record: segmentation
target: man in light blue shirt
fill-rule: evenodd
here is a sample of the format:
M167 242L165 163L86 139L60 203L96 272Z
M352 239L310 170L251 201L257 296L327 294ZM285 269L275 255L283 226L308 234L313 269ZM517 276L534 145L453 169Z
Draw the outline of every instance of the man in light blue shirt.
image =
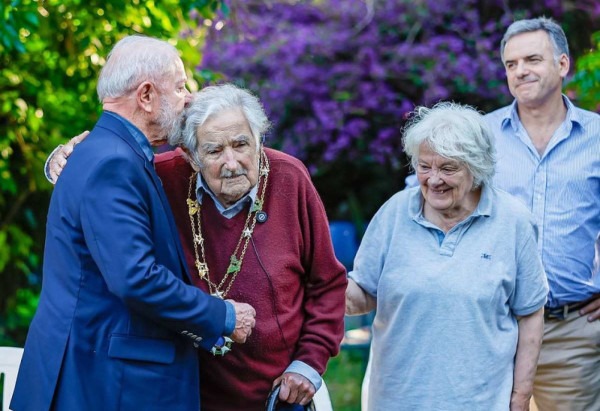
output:
M562 92L562 83L569 70L569 53L566 37L561 27L549 18L516 21L508 29L501 43L501 56L505 67L509 89L515 100L512 104L485 116L495 134L498 163L494 182L496 186L509 192L522 201L535 216L539 228L538 247L548 279L550 289L546 311L546 320L543 344L534 385L534 400L540 410L600 410L600 321L600 279L594 266L595 250L600 231L600 115L575 107Z

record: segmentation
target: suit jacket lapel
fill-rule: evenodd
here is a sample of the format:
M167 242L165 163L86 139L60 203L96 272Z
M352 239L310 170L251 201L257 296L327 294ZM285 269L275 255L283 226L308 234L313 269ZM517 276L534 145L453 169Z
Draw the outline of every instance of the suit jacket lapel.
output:
M169 226L172 238L177 249L180 265L191 284L192 279L189 273L185 258L170 206L163 188L162 183L156 172L153 164L149 161L139 144L127 129L123 123L111 115L103 114L96 125L113 131L131 147L142 160L146 171L150 177L156 189L164 210Z
M192 279L189 273L184 254L180 241L179 236L168 200L164 191L162 184L162 182L156 173L154 166L151 162L145 161L145 166L146 170L150 175L157 190L164 209L165 209L166 217L169 223L170 230L179 255L179 260L183 270L191 284Z

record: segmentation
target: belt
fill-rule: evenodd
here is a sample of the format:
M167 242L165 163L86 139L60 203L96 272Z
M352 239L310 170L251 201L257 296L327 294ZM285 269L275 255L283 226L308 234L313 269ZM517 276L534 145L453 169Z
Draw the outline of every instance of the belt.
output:
M545 320L552 320L550 319L559 320L563 320L567 317L569 313L571 313L580 309L586 305L591 301L586 299L586 301L576 302L568 304L563 305L558 307L550 308L546 307L544 311L544 316Z

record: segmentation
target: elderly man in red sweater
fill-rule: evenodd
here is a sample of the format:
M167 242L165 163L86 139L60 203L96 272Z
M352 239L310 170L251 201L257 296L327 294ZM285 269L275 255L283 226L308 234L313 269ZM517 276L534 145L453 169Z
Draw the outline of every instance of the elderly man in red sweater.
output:
M202 411L263 411L267 396L274 385L281 384L280 401L290 403L287 409L296 409L292 404L306 405L321 385L321 376L329 359L338 353L343 331L346 277L344 268L335 258L324 208L305 167L300 161L281 152L263 147L261 139L270 124L258 99L247 91L229 84L205 88L196 94L187 109L182 134L169 141L177 150L157 155L155 159L156 170L162 181L174 215L188 265L195 279L195 285L214 295L251 304L256 310L256 327L244 346L227 342L219 349L200 353Z

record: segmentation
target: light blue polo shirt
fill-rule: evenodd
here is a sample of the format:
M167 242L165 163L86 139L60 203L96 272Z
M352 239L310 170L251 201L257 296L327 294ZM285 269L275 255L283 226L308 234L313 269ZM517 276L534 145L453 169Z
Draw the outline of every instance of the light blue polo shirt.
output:
M545 305L548 287L536 246L536 230L532 216L522 204L505 192L484 186L479 204L474 213L445 234L423 217L420 188L416 187L399 192L386 202L371 221L357 254L354 270L348 274L366 291L377 298L377 312L373 323L372 372L369 387L369 408L379 410L457 410L506 411L509 407L518 334L516 315L529 315Z

